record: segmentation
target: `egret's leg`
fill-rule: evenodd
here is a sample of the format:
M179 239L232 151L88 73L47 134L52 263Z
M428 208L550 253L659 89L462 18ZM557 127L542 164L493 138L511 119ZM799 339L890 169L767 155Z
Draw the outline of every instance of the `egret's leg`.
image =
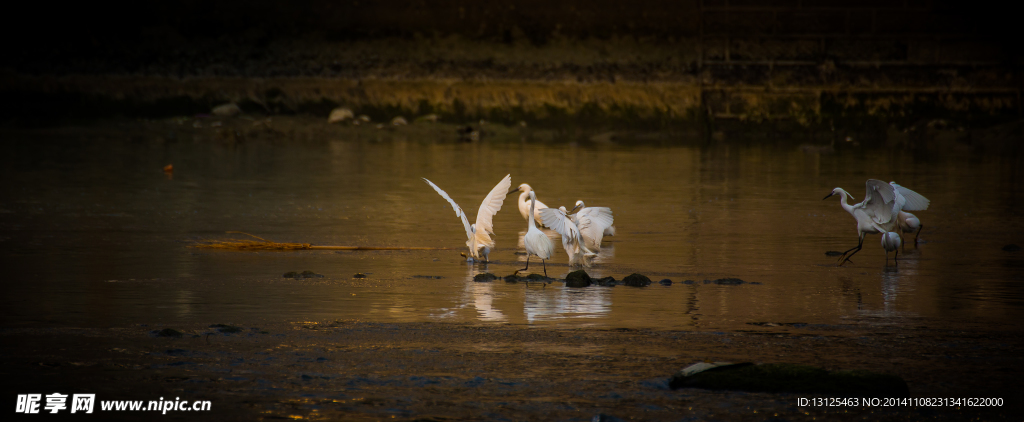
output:
M542 259L542 265L544 269L544 273L545 277L547 277L546 270L546 265L545 260Z
M863 242L864 238L862 233L860 236L858 246L850 249L843 254L840 258L840 262L836 266L842 266L845 262L850 261L850 258L862 249ZM849 253L852 251L854 253Z
M895 265L898 265L898 256L899 250L896 250L895 252L894 261Z
M921 224L915 235L915 247L918 243L918 240L920 232L923 228L923 224Z
M522 269L516 271L513 275L518 275L519 272L528 270L530 254L528 253L527 255L528 257L526 265L526 268Z

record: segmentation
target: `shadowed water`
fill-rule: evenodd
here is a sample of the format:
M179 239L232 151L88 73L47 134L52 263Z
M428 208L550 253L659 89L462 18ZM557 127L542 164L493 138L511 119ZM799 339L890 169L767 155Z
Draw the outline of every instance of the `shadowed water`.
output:
M302 141L205 142L151 137L84 139L71 131L44 136L29 132L10 135L1 159L0 240L4 276L0 286L0 316L5 326L163 324L268 320L436 321L662 329L739 329L765 323L842 324L990 325L1011 330L1024 312L1024 252L1002 250L1008 244L1024 245L1018 207L1024 190L1019 157L948 154L913 155L903 151L846 149L832 155L806 154L793 145L764 145L727 141L677 146L496 140L473 143L420 136L411 128L395 134ZM427 177L451 195L473 218L482 198L507 173L515 186L529 182L546 205L571 207L577 199L614 209L617 235L610 237L588 273L595 277L645 274L655 281L653 286L567 288L560 284L475 283L471 278L482 271L504 276L526 266L520 245L527 226L510 195L494 221L497 245L488 264L468 264L458 253L465 251L464 229L448 204L419 178ZM836 186L845 188L861 201L866 178L893 180L930 198L931 209L915 213L925 225L917 248L911 235L897 265L886 259L877 234L868 236L861 252L842 268L825 251L843 251L857 245L856 224L834 197L821 201ZM448 247L452 250L241 252L192 248L200 240L233 238L232 229L276 241L331 245ZM561 278L570 271L558 240L555 254L546 265L549 276ZM325 277L296 280L282 277L285 272L309 270ZM729 276L748 282L738 286L703 282ZM529 272L543 272L535 258ZM173 162L172 176L160 170ZM656 283L671 278L671 287Z

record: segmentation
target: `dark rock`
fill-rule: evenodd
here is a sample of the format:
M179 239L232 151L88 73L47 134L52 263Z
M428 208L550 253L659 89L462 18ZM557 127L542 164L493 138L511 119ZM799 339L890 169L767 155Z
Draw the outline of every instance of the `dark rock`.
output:
M583 270L577 270L568 274L565 279L566 287L587 287L592 284L592 280L590 276Z
M661 285L670 286L672 285L672 280L668 279L663 279L659 282Z
M183 333L177 330L170 328L166 328L156 333L157 336L164 337L170 337L181 338L183 335Z
M693 280L686 280L680 283L690 285L695 283L695 281Z
M242 331L241 327L232 326L224 324L214 324L209 327L212 328L217 328L219 332L224 333L238 333Z
M737 278L720 278L722 279L710 280L704 280L704 284L732 285L738 285L746 283L742 280Z
M540 274L532 273L525 277L525 278L530 281L542 281L549 280L549 278Z
M628 286L639 287L644 287L649 286L652 282L648 277L637 273L633 273L622 280L624 284Z
M600 279L594 280L593 281L594 284L601 286L610 287L614 286L619 283L612 277L608 276L609 277L604 277Z
M518 283L521 279L521 278L515 275L509 275L502 278L507 282L505 283Z
M474 276L473 278L475 282L490 282L495 280L499 278L495 275L491 273L482 273Z
M361 273L357 273L353 275L353 278L366 278L367 276L365 274Z
M1003 252L1004 251L1011 252L1021 251L1021 247L1015 244L1009 244L1002 247Z
M839 256L843 255L843 253L838 251L826 251L825 254L827 256Z
M674 389L683 388L699 388L715 390L733 390L778 393L782 392L828 394L847 397L909 397L909 390L905 381L898 376L861 370L849 371L827 371L821 368L795 364L759 364L746 363L718 367L686 376L681 372L674 375L670 381L669 386Z
M300 273L295 271L291 271L284 274L283 275L284 278L292 278L296 279L311 278L322 278L325 276L313 272L308 270L305 270Z
M591 420L593 422L625 422L625 420L612 415L608 415L601 413L603 414L598 414L594 416Z

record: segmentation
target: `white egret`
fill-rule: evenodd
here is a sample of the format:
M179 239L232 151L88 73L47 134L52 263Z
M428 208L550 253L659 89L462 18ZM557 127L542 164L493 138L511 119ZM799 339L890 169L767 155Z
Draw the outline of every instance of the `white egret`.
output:
M853 199L852 195L841 188L837 187L827 196L823 200L837 194L841 194L841 206L856 219L858 232L859 242L857 246L844 252L838 261L840 266L861 250L865 234L882 233L892 231L896 224L896 218L899 211L896 200L896 195L892 186L882 181L870 178L866 183L866 195L864 201L853 205L848 205L847 198Z
M893 260L898 263L898 248L901 243L901 238L897 232L884 232L881 238L881 243L882 247L886 250L886 264L888 260L888 253L892 251L897 252Z
M562 206L557 209L551 208L547 208L540 211L545 226L550 228L561 235L563 248L569 257L569 266L585 266L587 257L596 255L585 246L580 230L569 216L564 206Z
M526 268L518 270L513 274L518 274L519 272L528 270L530 255L534 255L541 259L544 270L545 277L547 277L545 260L550 259L554 250L554 244L542 231L537 228L534 219L534 214L537 202L535 193L529 190L528 194L531 201L530 209L528 213L528 229L524 239L524 243L527 253L527 259Z
M529 195L530 192L534 192L530 185L523 183L515 190L508 192L509 196L510 195L516 192L521 192L517 204L520 212L523 218L527 219L532 205L531 201L535 200L535 195ZM539 225L543 223L540 213L541 210L549 207L537 199L533 217L535 222Z
M468 239L466 243L469 249L468 261L480 260L487 262L490 250L494 248L495 243L491 236L493 232L492 218L500 209L511 185L510 175L506 175L488 194L482 202L477 214L476 223L471 225L468 220L466 214L448 194L426 178L423 178L434 190L451 204L456 213L457 217L460 217L464 225Z
M578 200L573 210L574 212L572 215L573 221L578 227L585 244L586 248L592 251L599 251L604 236L614 236L615 232L613 212L607 207L586 207L582 200Z
M900 207L900 211L897 216L897 222L898 226L903 233L915 233L915 244L917 244L919 235L923 225L915 215L904 211L919 211L926 210L930 204L930 200L915 192L893 182L888 183L893 187L896 194L897 203Z

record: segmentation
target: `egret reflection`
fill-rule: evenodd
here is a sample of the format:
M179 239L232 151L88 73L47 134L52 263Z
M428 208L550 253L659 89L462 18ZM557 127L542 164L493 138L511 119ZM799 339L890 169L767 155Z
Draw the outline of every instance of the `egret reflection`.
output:
M575 288L545 289L526 289L524 304L524 313L528 322L532 323L537 321L572 318L597 318L602 317L609 313L611 308L611 295L612 289L604 288Z

